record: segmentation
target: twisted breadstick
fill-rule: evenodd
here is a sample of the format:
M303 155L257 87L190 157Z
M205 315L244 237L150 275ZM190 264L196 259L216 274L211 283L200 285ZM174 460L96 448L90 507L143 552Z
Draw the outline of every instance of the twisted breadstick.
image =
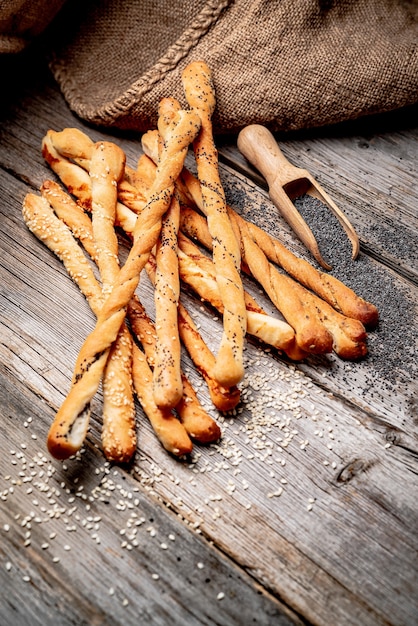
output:
M319 271L308 262L296 256L278 240L253 223L245 220L230 207L228 207L229 216L234 219L240 229L245 224L249 235L264 253L269 260L283 268L287 273L300 283L317 294L320 298L327 302L335 309L347 317L361 321L364 325L372 327L376 325L378 320L378 312L376 307L359 296L352 290L332 275ZM199 209L203 211L203 200L201 187L199 181L184 167L180 178L184 184L184 188L188 191L189 199L193 201ZM182 214L182 223L186 227L189 217L193 223L197 218L186 209ZM207 245L209 234L206 227L205 232L200 229L200 236L204 237L203 245Z
M220 411L225 412L233 409L238 404L240 397L240 393L236 385L229 388L222 387L214 376L215 358L198 331L192 319L183 305L179 301L178 310L178 321L180 337L195 365L202 375L206 382L214 406ZM156 266L154 257L150 255L146 268L151 282L155 282Z
M190 107L198 113L201 120L201 130L194 144L194 148L198 174L202 187L203 209L207 217L209 230L213 240L213 255L216 271L216 277L224 306L223 325L224 330L216 360L215 377L222 385L229 387L238 383L244 375L243 358L243 347L246 330L247 317L240 271L240 249L228 216L223 188L219 177L217 151L214 144L211 119L215 106L215 97L210 70L204 62L193 62L186 67L182 74L183 87Z
M219 290L214 277L213 264L209 258L202 255L197 247L181 233L179 239L179 258L180 274L183 281L190 286L199 294L201 298L211 303L218 311L223 312L223 304L219 295ZM299 360L307 355L304 352L295 345L295 333L292 327L287 323L268 315L248 293L244 292L247 311L247 333L285 353L292 359Z
M114 227L117 199L117 186L124 173L125 165L125 153L113 143L99 142L93 146L90 164L90 170L92 201L92 229L97 251L97 264L101 275L103 296L110 293L119 273L118 243ZM122 447L118 433L124 428L130 431L135 423L135 410L132 380L132 337L124 321L110 351L103 375L103 405L102 444L106 458L116 461L129 460L127 453Z
M80 166L73 163L63 156L56 148L53 141L59 133L49 129L42 142L42 153L45 160L65 185L69 193L75 196L83 207L87 210L91 210L91 181L87 172Z
M177 310L180 293L180 282L178 269L177 246L177 235L179 227L180 205L174 193L168 210L162 220L161 230L155 251L156 268L154 280L155 318L156 338L153 375L154 398L157 406L171 408L175 407L181 399L183 394L180 359L181 355L181 350L177 316ZM180 110L180 104L173 98L165 98L160 103L160 152L163 148L164 138L173 118Z
M200 126L198 117L192 112L179 112L171 124L148 202L138 217L133 235L134 241L126 262L121 268L117 280L98 317L95 328L86 339L80 351L75 368L74 383L57 414L49 432L48 444L58 458L66 458L76 452L84 439L88 423L85 417L86 410L99 385L110 347L116 338L125 316L126 308L139 282L139 276L153 247L157 241L161 226L161 219L168 207L173 193L173 182L178 176L183 166L189 144L195 138Z
M103 303L103 296L101 287L95 277L91 267L67 226L54 214L47 199L33 194L29 194L24 198L23 209L23 217L29 229L53 252L61 259L70 276L79 287L97 317L100 313ZM129 404L129 393L131 389L130 376L120 376L120 360L119 356L111 358L112 351L106 366L113 373L115 366L118 379L116 388L117 396L113 398L113 407L116 403L116 408L111 414L104 438L102 435L104 451L108 459L122 463L128 462L134 454L136 447L136 440L134 407ZM52 455L60 458L61 447L54 448L54 440L50 440L50 450ZM128 353L128 363L125 355L122 356L122 361L130 371L129 350ZM87 425L89 418L89 408L87 405L83 418ZM80 438L77 444L82 445L84 437L80 428ZM119 347L124 340L120 340Z
M190 437L200 443L207 443L219 439L221 433L219 428L215 421L202 407L193 388L185 375L182 372L183 392L183 396L176 408L180 420ZM130 301L128 307L128 316L132 331L143 347L149 365L152 369L154 365L154 357L156 337L155 327L149 318L144 308L135 295Z

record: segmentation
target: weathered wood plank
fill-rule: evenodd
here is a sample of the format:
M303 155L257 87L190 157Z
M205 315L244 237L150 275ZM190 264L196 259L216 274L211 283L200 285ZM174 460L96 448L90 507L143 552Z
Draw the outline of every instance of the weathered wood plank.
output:
M42 446L31 436L45 437L49 411L40 398L23 383L10 380L1 375L2 432L8 439L3 443L0 462L1 488L0 524L2 540L0 550L2 597L0 617L1 624L61 624L127 624L146 623L151 625L216 623L225 625L248 623L291 625L302 623L221 553L196 533L192 533L168 508L160 504L125 471L109 467L95 449L87 449L81 461L66 465L55 463L45 456ZM33 419L25 428L23 421Z
M28 232L21 219L21 201L28 190L37 188L50 173L40 154L40 141L48 128L87 127L71 115L50 79L43 74L29 74L18 98L5 100L0 157L2 307L1 311L1 360L4 383L1 388L0 510L4 538L2 564L13 563L10 573L2 568L3 587L10 598L5 615L9 621L18 607L27 623L46 623L58 609L63 623L133 623L139 616L149 623L267 623L298 623L297 614L312 624L413 625L417 617L417 530L416 379L412 376L413 350L403 385L388 385L381 370L372 371L369 363L345 364L335 357L295 365L249 341L246 353L247 377L242 387L242 403L236 416L216 416L224 431L220 444L196 449L192 457L181 463L165 454L138 406L139 453L131 468L113 468L105 464L100 448L100 391L95 401L86 451L77 459L62 465L48 458L45 448L46 431L68 388L78 348L95 321L86 304L57 259ZM229 198L241 212L275 228L294 251L305 254L285 225L270 212L265 193L224 166L221 171ZM312 144L320 144L317 173L338 180L326 167L344 152L358 197L368 162L357 158L356 137L308 141L310 170ZM220 323L206 307L185 294L207 340L215 347L220 337ZM404 205L399 204L400 225L411 239L417 234L409 210L415 193L408 186ZM139 139L116 135L133 165L139 153ZM412 304L417 303L417 291L411 282L384 269L401 291L408 289ZM184 362L204 404L213 412L205 389L186 356ZM142 299L152 308L152 290L144 279L138 288ZM383 155L396 167L387 146L371 140L377 158ZM46 523L34 521L38 515L45 517L63 502L63 512ZM138 545L134 544L132 511L146 519L137 528ZM296 139L286 144L299 155L306 142ZM87 128L92 138L112 137L112 133ZM400 273L407 277L414 268L406 258ZM76 551L83 553L82 576L78 575L80 560L74 558ZM352 195L341 185L335 187L344 199ZM416 335L416 318L411 318L411 337ZM31 545L23 546L29 523ZM376 225L381 219L383 207L373 218ZM17 603L23 592L27 600L24 606ZM62 559L51 565L53 551ZM409 153L401 146L395 158ZM408 167L404 170L406 185L410 185ZM415 144L413 133L402 138ZM225 593L225 599L216 601L218 591ZM24 584L26 570L32 581ZM377 254L390 265L390 258Z
M417 470L413 457L400 446L411 440L405 431L393 446L386 449L388 427L369 431L370 416L317 388L310 379L280 359L250 344L247 351L248 382L243 388L243 403L239 416L223 419L224 438L220 445L197 450L191 462L183 465L168 457L156 441L147 423L140 426L138 458L132 474L156 496L198 529L268 589L314 623L325 623L330 613L329 595L335 600L331 610L340 623L384 623L385 616L394 613L407 623L416 608L408 590L413 586L416 573L412 548L415 544L413 492L405 487L409 473ZM2 283L7 284L6 299L10 305L6 326L11 330L1 362L7 363L12 380L22 381L46 402L46 412L32 427L39 440L37 445L45 454L45 431L68 386L76 353L93 320L75 286L60 270L60 263L19 222L19 206L11 197L9 206L14 206L13 217L3 221L12 252L20 241L20 255L15 255L12 271ZM209 340L215 341L220 333L219 325L206 310L200 311L195 303L196 314ZM100 393L92 420L91 442L100 448ZM387 590L400 575L407 597L401 601ZM399 542L396 562L387 549L388 542ZM140 295L146 303L153 293L145 289ZM210 405L204 389L200 390L202 401ZM81 472L89 471L90 461L85 460ZM370 536L371 523L377 534L373 540ZM52 293L61 294L54 304ZM27 264L26 249L33 262ZM191 370L191 380L199 380ZM77 461L72 471L77 474Z

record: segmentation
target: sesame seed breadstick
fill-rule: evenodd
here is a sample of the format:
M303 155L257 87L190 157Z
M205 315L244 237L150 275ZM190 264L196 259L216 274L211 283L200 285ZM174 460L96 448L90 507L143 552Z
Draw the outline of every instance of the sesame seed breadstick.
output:
M91 219L85 212L61 186L54 181L46 180L42 184L40 189L42 196L46 198L56 214L70 229L77 240L79 240L93 261L97 262L97 249L94 239Z
M79 287L95 314L99 312L103 303L102 289L93 272L92 266L76 241L69 227L60 219L56 216L47 198L29 192L24 198L22 212L24 220L29 230L53 252L63 263L70 277Z
M90 264L75 239L69 228L54 213L46 197L41 197L34 194L29 194L24 198L23 209L23 217L29 229L53 252L62 260L70 276L79 287L97 317L103 305L103 296L101 287L95 277ZM135 416L134 410L122 411L116 410L110 421L112 426L106 430L103 442L103 448L107 458L119 462L128 462L134 454L136 447ZM119 377L121 367L117 366L118 381L117 388L118 397L114 401L114 405L120 403L125 404L125 399L129 397L130 375L128 379L128 389L124 388L126 377ZM88 404L82 417L86 423L72 436L76 438L77 448L81 447L84 440L90 413ZM55 450L53 438L49 443L50 453L60 459L61 449L60 444ZM116 361L113 357L106 366L113 371ZM130 370L130 362L125 364Z
M111 292L113 284L119 273L118 242L114 226L115 224L117 196L117 186L123 175L125 163L125 154L118 146L109 142L98 142L93 146L90 164L92 219L92 229L97 251L97 263L101 277L104 296Z
M217 440L220 435L220 430L214 419L203 409L191 384L185 375L182 372L183 392L183 396L176 408L180 420L190 437L200 443L206 443ZM155 330L155 326L148 316L144 308L135 295L130 301L128 307L128 317L132 331L142 345L149 365L152 369L154 365L154 357L156 337Z
M125 154L117 145L107 142L98 142L93 147L90 163L90 170L92 201L92 229L97 252L97 262L102 282L102 290L104 297L110 292L119 273L118 242L114 227L117 199L117 186L124 173L125 163ZM129 441L129 434L133 431L135 423L135 409L132 378L132 337L124 321L110 351L103 375L102 445L106 458L111 461L122 462L129 461L136 447L136 439L126 450L123 444Z
M200 126L198 117L192 112L182 111L177 115L170 127L149 200L138 217L133 235L133 244L125 263L121 268L117 279L110 294L106 300L98 317L95 328L86 339L79 353L74 372L74 383L57 414L51 427L48 440L58 458L66 458L78 451L80 442L84 439L87 424L83 415L100 383L110 347L117 336L125 317L126 307L138 284L140 274L151 250L157 241L161 226L161 219L170 204L174 186L173 182L181 171L190 142L195 138Z
M224 305L223 326L224 330L218 351L215 370L215 377L222 385L229 387L239 382L244 375L243 350L247 317L240 271L240 249L227 212L224 193L219 175L217 151L214 143L211 118L215 107L215 97L210 70L204 62L193 62L186 67L182 74L183 87L189 106L199 114L201 121L201 130L194 144L194 148L198 177L201 183L204 209L208 222L209 231L213 239L213 255L216 271L216 278Z

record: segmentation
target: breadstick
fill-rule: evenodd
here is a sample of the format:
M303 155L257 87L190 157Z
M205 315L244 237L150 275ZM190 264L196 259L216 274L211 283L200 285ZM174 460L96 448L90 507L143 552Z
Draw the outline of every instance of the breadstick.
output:
M74 237L81 242L86 251L93 260L97 263L97 249L94 239L91 219L79 205L73 200L69 194L65 192L59 184L53 181L45 180L41 186L40 190L43 197L46 198L56 214L68 227L72 232Z
M75 196L83 207L90 211L91 209L91 181L87 172L78 165L72 163L58 152L53 142L53 138L57 133L51 130L49 130L43 139L42 144L42 153L44 158L51 168L57 175L65 185L69 193Z
M180 302L178 315L180 336L195 366L204 379L207 385L210 397L215 407L221 412L226 412L230 411L236 407L240 400L240 389L236 386L232 386L228 388L221 386L214 376L214 372L216 363L215 358L204 341L192 319L185 307Z
M52 250L63 262L69 274L78 285L81 291L86 297L93 311L98 316L103 302L102 290L93 273L90 265L67 227L53 213L46 199L29 193L24 202L23 214L28 228ZM135 346L133 355L132 370L135 375L135 390L142 407L161 442L166 449L174 454L184 454L190 452L191 444L184 427L180 426L178 420L167 411L162 411L156 407L152 400L152 373L144 366L141 350ZM108 444L108 449L116 451L109 459L121 462L127 462L132 456L136 448L135 422L131 423L131 429L126 429L126 421L120 426L120 422L113 420L113 429L109 431L113 443ZM211 432L216 432L212 424L206 424L206 431L201 435L205 444ZM125 396L125 392L121 392L121 402ZM62 451L58 448L57 455ZM147 384L151 390L146 389Z
M177 235L179 227L179 220L180 206L175 193L173 196L170 205L162 220L161 231L156 246L155 256L156 266L154 285L156 342L155 347L153 378L154 399L158 407L172 408L176 406L182 398L183 390L180 361L181 355L181 350L177 316L177 310L180 293L180 282L178 269L177 246ZM159 110L160 114L161 151L163 147L164 137L174 116L180 111L180 106L175 99L166 98L161 101Z
M161 226L161 219L169 205L173 191L173 183L182 169L189 144L195 138L200 126L198 118L193 112L183 111L177 115L170 128L148 202L138 217L133 235L133 244L125 263L121 268L117 280L98 317L95 328L86 339L81 349L76 363L74 377L75 381L57 414L50 430L48 438L49 444L59 458L66 458L77 452L79 441L83 440L88 423L84 418L84 413L96 391L100 383L110 347L116 338L125 316L126 308L138 284L140 274L151 250L157 241Z
M228 207L229 216L234 217L240 228L244 222L250 235L270 261L280 266L291 276L307 288L311 290L328 303L335 309L350 318L360 320L365 326L374 327L378 321L378 310L373 304L366 301L335 277L316 269L307 261L296 256L278 240L253 223L245 220L230 207ZM200 210L203 210L203 200L199 182L185 167L182 172L181 178L189 193L189 196ZM186 209L182 215L182 223L189 228L188 219L194 222L196 218ZM201 242L206 246L209 235L206 228L204 233L200 233L206 240Z
M201 406L196 394L186 376L182 373L183 387L183 396L176 408L178 414L182 423L190 437L200 443L206 443L217 440L220 435L220 430L214 419ZM128 307L128 316L132 331L143 347L149 365L152 369L154 362L154 356L156 336L154 325L136 296L130 300Z
M196 441L201 444L213 443L221 438L221 430L219 426L216 422L201 405L194 389L187 377L183 373L182 377L183 387L183 395L175 410L178 414L181 422L192 440Z
M160 408L155 404L152 387L152 372L147 362L146 356L134 342L133 348L134 354L132 373L133 371L133 376L135 391L150 421L154 431L165 449L169 452L176 456L180 456L188 454L192 451L193 445L184 426L173 414L170 409Z
M266 343L285 353L295 361L305 357L307 353L295 347L295 333L292 327L287 323L267 315L251 296L245 292L247 312L247 333L256 337ZM217 284L212 274L205 269L206 261L202 265L197 254L192 258L183 252L183 239L181 239L179 254L180 275L183 281L188 284L205 300L222 313L223 309L223 304L220 298Z
M179 217L180 207L177 199L174 195L170 206L162 221L161 235L156 246L156 268L154 297L155 301L155 316L157 340L154 361L153 379L154 397L157 406L171 408L177 405L183 394L180 361L181 349L178 329L177 310L180 292L180 282L178 270L177 243L177 235L179 224Z
M102 290L104 297L111 292L114 282L119 274L118 243L114 227L117 198L117 186L124 173L125 163L125 153L113 143L99 142L93 146L90 163L90 170L92 201L92 229L97 252L97 263L102 281ZM103 375L103 403L102 444L106 459L120 462L129 460L128 452L132 454L132 447L126 452L118 434L124 429L129 433L135 423L135 410L132 379L132 337L124 321L110 351Z
M179 301L178 310L178 320L180 337L195 365L202 375L206 382L213 403L216 408L222 412L232 410L238 404L240 397L240 393L236 385L229 388L221 386L214 376L215 362L215 358L201 336L184 306ZM156 265L154 257L151 254L146 267L151 282L155 281Z
M99 142L93 146L90 164L92 219L93 235L97 251L97 261L102 281L104 295L110 292L119 272L118 247L118 241L114 226L116 214L117 192L117 186L124 172L125 158L123 151L114 144L109 142Z
M40 197L34 194L29 194L24 198L23 209L23 216L28 228L56 254L64 264L70 276L79 287L97 317L101 309L103 302L102 290L94 275L91 266L75 240L69 229L53 212L50 205L45 197ZM123 463L128 462L134 454L136 447L135 416L130 409L126 412L116 411L111 420L112 425L104 442L104 451L108 459ZM70 433L78 450L83 443L89 419L90 410L88 404L82 417L86 423L75 432ZM119 386L125 384L123 379L117 387L118 395L115 402L124 404L126 396L126 389ZM51 454L59 459L62 451L59 442L56 449L54 440L50 440L49 444ZM113 359L110 368L114 365Z
M243 350L247 319L243 288L240 273L240 249L227 212L224 191L219 177L217 151L214 144L211 119L215 106L215 97L210 70L204 62L193 62L186 67L182 74L182 79L186 98L191 108L199 114L201 121L201 129L194 145L198 176L201 183L204 211L207 217L209 230L213 240L213 255L216 271L216 277L224 306L223 325L224 330L217 356L215 371L215 377L222 385L229 387L239 382L244 375Z

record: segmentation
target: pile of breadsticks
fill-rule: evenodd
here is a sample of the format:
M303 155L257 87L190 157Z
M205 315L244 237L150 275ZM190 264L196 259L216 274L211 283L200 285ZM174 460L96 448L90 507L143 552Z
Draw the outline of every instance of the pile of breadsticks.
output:
M41 186L41 195L29 193L23 202L23 216L28 228L58 256L86 298L96 318L96 325L82 346L75 365L71 388L59 409L48 434L48 451L60 460L75 454L82 446L88 431L91 401L102 382L103 394L102 446L106 457L113 462L128 462L136 450L135 394L164 448L178 457L192 451L193 442L206 443L218 440L221 431L213 418L205 411L180 365L183 345L207 385L213 405L221 412L232 410L240 400L238 384L244 376L243 351L247 333L296 360L334 350L343 359L356 359L367 353L365 326L377 324L378 310L332 276L323 273L295 255L266 232L239 216L225 201L212 129L215 98L210 71L204 62L192 62L181 74L188 110L171 97L160 101L157 128L142 135L143 152L135 170L127 165L124 152L112 142L94 142L82 132L71 127L59 132L49 130L43 140L43 155L62 184L48 180ZM220 312L223 322L221 340L215 355L206 344L179 297L183 283ZM272 318L244 289L240 273L249 273L263 288L284 319ZM143 269L154 285L155 303L154 322L149 317L138 296L137 288ZM124 264L120 260L117 229L123 229L132 244ZM196 178L184 166L186 156L193 147L197 174Z

